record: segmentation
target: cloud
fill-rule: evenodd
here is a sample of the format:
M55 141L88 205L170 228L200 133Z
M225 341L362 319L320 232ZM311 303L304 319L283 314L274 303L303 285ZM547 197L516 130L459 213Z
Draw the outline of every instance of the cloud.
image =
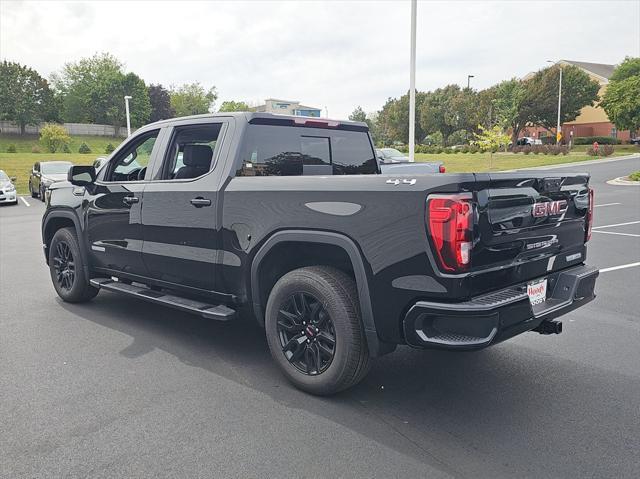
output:
M102 51L110 51L149 83L175 84L197 81L206 86L217 86L221 101L229 99L258 102L270 96L290 99L327 109L332 117L345 117L358 104L368 111L378 110L387 98L403 94L408 89L409 1L363 2L291 2L117 1L105 2L48 2L0 2L0 57L28 64L48 76L67 62ZM568 59L616 64L627 55L640 56L640 2L538 2L444 2L418 2L417 86L424 91L451 83L465 84L468 73L475 75L472 86L484 88L502 80L544 67L546 59Z

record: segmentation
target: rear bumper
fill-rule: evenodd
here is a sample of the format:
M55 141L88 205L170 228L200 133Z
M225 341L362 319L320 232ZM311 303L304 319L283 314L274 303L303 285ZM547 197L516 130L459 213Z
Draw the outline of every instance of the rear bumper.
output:
M523 283L496 292L476 297L463 303L440 303L421 301L414 304L407 313L403 321L403 328L407 345L418 348L433 348L470 350L483 348L537 327L544 321L549 321L573 310L595 299L595 283L599 273L599 269L585 265L580 265L545 276L548 280L547 300L543 303L532 306L527 295L527 284Z

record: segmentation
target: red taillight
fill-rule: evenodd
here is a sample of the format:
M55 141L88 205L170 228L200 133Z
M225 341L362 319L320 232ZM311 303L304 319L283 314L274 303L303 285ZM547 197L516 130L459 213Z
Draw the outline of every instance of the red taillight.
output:
M439 265L444 272L453 273L465 271L470 266L471 258L473 223L473 209L470 194L454 194L450 195L438 194L429 196L427 200L427 219L428 231Z
M446 171L446 169L444 165L439 165L439 173L445 173Z
M586 217L586 234L585 241L589 241L591 239L592 231L593 220L594 198L594 190L591 188L589 188L589 202L588 209Z

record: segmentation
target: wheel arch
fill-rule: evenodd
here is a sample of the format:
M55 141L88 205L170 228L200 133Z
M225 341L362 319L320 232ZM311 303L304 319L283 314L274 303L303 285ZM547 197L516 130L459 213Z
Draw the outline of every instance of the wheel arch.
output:
M42 236L45 258L45 262L49 265L49 248L54 235L60 228L71 227L75 229L79 247L83 262L83 267L86 277L89 278L89 268L88 255L84 241L82 239L82 230L79 219L73 211L67 210L52 210L44 215L42 226Z
M274 233L263 244L255 255L251 264L251 293L253 312L260 325L264 325L264 309L265 287L261 280L261 268L273 250L284 243L291 243L327 246L341 250L348 259L356 283L363 325L369 351L372 356L378 356L394 350L396 345L381 342L378 337L373 315L367 276L361 252L355 243L347 236L332 232L308 230L287 230ZM266 288L270 289L268 284Z

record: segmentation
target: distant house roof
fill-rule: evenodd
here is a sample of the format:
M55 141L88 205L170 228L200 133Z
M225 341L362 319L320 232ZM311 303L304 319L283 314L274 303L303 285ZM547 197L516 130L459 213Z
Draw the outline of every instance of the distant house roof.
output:
M569 64L573 65L582 69L589 73L590 73L601 78L607 82L613 73L615 65L596 63L575 61L571 60L561 60L562 63Z

